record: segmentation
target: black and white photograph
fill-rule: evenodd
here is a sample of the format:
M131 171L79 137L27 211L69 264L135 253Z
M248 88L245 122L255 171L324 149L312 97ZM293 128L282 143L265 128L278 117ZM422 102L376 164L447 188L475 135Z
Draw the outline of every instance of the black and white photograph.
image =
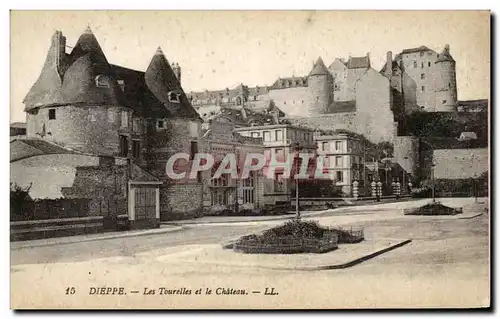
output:
M11 10L10 19L10 309L158 309L162 310L273 309L473 309L491 307L490 213L491 11L357 11L323 10L229 11Z

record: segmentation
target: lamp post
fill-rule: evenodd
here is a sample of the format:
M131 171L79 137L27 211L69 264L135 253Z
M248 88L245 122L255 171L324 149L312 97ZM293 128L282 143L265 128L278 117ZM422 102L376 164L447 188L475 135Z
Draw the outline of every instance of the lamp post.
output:
M435 178L434 174L435 166L436 166L433 159L431 166L431 171L432 189L432 203L434 203L436 202L435 197Z
M477 176L476 172L474 169L474 160L475 158L474 153L471 153L471 167L474 171L473 176L473 190L474 202L477 203L478 203L477 188L476 180Z
M403 188L402 192L403 194L406 193L405 178L406 171L405 170L403 166L402 178L402 182ZM407 161L409 157L407 156L404 157L405 163L406 165L406 159Z
M296 162L295 160L296 165L295 172L295 196L296 216L297 221L301 218L299 204L299 181L297 177L300 171L299 159L300 157L299 153L302 148L302 146L297 142L294 147L295 152L296 152L295 156Z

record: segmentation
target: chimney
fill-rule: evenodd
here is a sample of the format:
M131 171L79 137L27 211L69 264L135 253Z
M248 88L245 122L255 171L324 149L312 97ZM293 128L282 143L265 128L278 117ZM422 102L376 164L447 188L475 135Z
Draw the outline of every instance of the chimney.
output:
M366 56L368 59L368 67L371 67L370 54L368 51L366 54Z
M392 75L392 52L390 51L388 51L386 57L386 71L385 69L386 77L388 77L390 79Z
M180 84L181 82L181 69L178 63L173 63L172 66L173 71L175 75L179 82Z
M61 31L55 31L54 36L53 34L52 42L53 50L55 50L55 63L57 70L57 71L61 77L64 75L65 69L65 53L66 41L66 37L64 37Z
M450 52L450 48L449 44L446 44L444 50L445 52L449 53Z
M274 109L271 113L274 121L274 124L279 124L279 111L278 109Z

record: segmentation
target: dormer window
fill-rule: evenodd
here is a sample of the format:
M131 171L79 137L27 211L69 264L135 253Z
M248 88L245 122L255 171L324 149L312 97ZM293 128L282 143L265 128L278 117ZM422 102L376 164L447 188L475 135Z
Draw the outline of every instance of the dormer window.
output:
M125 87L124 80L117 80L117 82L120 87L123 92L124 90L124 85Z
M180 94L175 92L169 92L168 95L169 102L174 103L180 103Z
M96 75L95 82L97 87L108 88L109 88L109 80L107 76L103 75L98 75L97 77Z

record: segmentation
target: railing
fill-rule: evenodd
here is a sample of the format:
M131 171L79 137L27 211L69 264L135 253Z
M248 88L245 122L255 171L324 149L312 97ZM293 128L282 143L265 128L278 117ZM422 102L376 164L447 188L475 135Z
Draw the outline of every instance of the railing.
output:
M299 239L290 237L291 238L278 238L272 243L265 243L258 240L253 241L247 238L242 238L243 241L238 241L233 244L233 250L236 251L246 253L282 254L303 253L322 253L338 248L338 235L334 232L329 232L322 239L304 238Z

